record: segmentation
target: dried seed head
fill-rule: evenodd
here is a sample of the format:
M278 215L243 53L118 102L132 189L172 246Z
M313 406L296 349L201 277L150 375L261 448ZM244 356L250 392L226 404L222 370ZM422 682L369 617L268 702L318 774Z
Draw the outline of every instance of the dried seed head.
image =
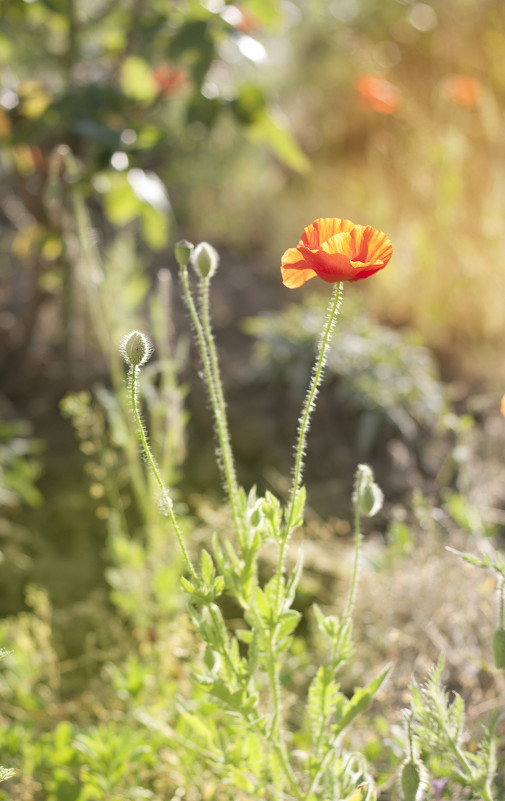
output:
M131 367L137 367L148 361L152 351L152 347L149 341L145 335L138 331L133 331L122 338L120 349L125 360Z
M201 242L196 247L192 255L192 261L196 269L203 278L207 277L211 278L217 270L219 260L219 256L214 247L206 242Z

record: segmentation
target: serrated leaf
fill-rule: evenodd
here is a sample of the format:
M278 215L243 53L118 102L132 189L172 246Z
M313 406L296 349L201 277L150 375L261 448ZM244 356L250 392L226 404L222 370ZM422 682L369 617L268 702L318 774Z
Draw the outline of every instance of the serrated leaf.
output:
M291 610L282 614L279 620L278 635L280 639L286 637L295 630L302 615L295 610Z
M228 777L234 788L240 789L250 794L254 792L255 788L255 784L245 775L244 771L232 765L229 770Z
M180 583L184 591L191 595L194 595L196 591L197 591L195 586L188 580L183 576L181 576L180 579Z
M215 571L213 562L211 557L207 550L202 549L201 554L201 574L204 581L209 587L212 583L215 576Z
M272 617L272 610L270 605L265 594L261 588L257 587L255 594L255 605L258 612L261 617L267 622L271 621Z
M317 740L323 727L329 716L334 714L340 699L340 704L342 704L345 698L339 689L339 685L333 679L333 673L328 665L321 665L318 670L310 685L308 695L308 711L312 724L312 731L314 739Z

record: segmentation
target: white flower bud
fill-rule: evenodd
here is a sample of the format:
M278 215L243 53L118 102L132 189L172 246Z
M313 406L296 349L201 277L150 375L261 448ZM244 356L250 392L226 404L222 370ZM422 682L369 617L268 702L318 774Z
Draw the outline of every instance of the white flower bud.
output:
M207 277L211 278L217 270L219 260L219 256L214 247L206 242L202 242L197 245L192 254L192 262L196 269L203 278Z
M152 351L152 347L147 337L142 333L138 331L132 331L122 339L120 347L121 352L126 362L133 367L137 367L148 361Z
M370 517L378 513L382 507L383 503L383 494L380 488L374 481L373 471L368 465L360 464L356 470L353 498L354 505L359 504L359 513Z

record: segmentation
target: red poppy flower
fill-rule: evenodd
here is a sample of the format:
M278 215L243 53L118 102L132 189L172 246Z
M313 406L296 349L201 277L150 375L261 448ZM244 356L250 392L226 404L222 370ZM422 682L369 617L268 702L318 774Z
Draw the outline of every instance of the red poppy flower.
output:
M402 100L400 90L393 84L383 78L371 75L361 75L356 82L356 89L360 97L362 103L365 107L376 111L382 114L392 114L400 107Z
M386 266L393 253L392 244L386 235L370 226L357 225L350 221L337 218L319 218L305 228L297 247L286 250L281 259L281 270L283 283L290 288L297 288L313 277L318 276L330 283L361 280L372 275Z
M501 412L505 417L505 394L502 398L501 403Z
M471 76L459 74L451 76L445 81L444 88L444 94L449 101L455 104L468 107L473 107L477 106L482 97L483 89L481 82L477 79Z

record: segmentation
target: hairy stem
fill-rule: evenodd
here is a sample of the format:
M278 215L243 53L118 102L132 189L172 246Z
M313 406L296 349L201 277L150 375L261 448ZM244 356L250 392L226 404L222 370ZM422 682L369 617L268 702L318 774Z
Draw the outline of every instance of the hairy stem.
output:
M289 503L285 518L284 532L281 540L277 574L276 607L279 603L280 589L283 570L285 550L294 522L296 506L301 486L303 471L303 461L306 444L306 438L319 386L323 376L328 350L342 298L342 283L335 284L328 308L326 323L319 344L319 349L299 421L297 446L295 452L295 461L292 485Z
M209 296L210 276L204 276L201 283L201 310L204 334L208 350L210 362L210 369L216 397L216 406L214 410L219 439L224 472L235 526L238 532L240 525L240 517L238 509L238 488L233 456L230 440L225 401L223 391L216 348L211 326Z
M202 311L203 323L198 314L189 285L187 266L181 266L180 274L185 298L195 330L204 368L204 372L214 416L223 464L223 470L235 528L238 533L242 529L238 505L238 494L236 478L231 448L223 394L216 351L210 325L210 318L208 310L208 285L206 290L207 300L202 302Z
M357 586L359 564L361 536L360 523L360 515L361 501L362 483L361 480L356 490L355 512L354 516L355 520L354 530L355 538L355 548L353 570L350 589L344 617L344 621L349 621L351 617Z
M183 536L176 519L172 500L162 479L150 448L138 407L137 398L137 384L138 366L132 364L130 378L130 400L140 440L149 465L160 489L164 505L174 530L189 573L194 580L197 580L197 576L184 543Z

